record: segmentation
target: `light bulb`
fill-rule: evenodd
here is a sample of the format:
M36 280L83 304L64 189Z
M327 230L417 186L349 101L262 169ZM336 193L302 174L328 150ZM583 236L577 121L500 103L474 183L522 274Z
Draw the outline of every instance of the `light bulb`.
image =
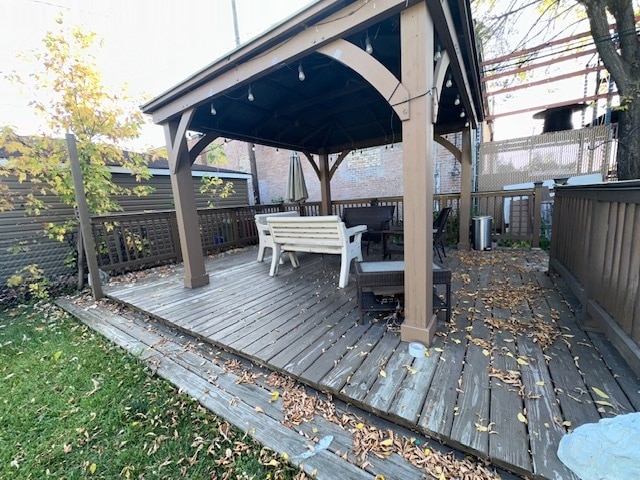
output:
M365 50L370 56L373 52L373 48L371 44L370 39L367 32L365 43Z
M306 77L301 64L299 64L298 71L299 72L298 77L300 81L304 81Z
M462 118L464 118L466 115L465 110L464 112L464 108L460 113L459 117L460 116Z
M460 102L460 97L461 96L457 95L455 100L454 101L454 105L458 106L459 104L460 106L461 100Z
M450 88L452 85L452 81L450 73L447 77L445 84L445 87Z
M248 99L249 102L253 102L254 100L254 95L252 94L252 90L251 86L249 86L247 99Z
M469 121L466 121L464 126L467 127L469 127Z
M439 43L436 48L436 50L434 54L434 61L436 62L440 60L441 56L441 49Z
M217 113L217 112L213 103L212 102L210 109L210 113L215 116Z

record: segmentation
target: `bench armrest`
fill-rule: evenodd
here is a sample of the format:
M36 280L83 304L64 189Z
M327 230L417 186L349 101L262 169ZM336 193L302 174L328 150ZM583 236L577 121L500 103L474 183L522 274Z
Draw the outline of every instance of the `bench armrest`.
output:
M346 228L346 235L350 237L355 235L359 233L363 233L367 231L367 226L365 225L357 225L357 226Z

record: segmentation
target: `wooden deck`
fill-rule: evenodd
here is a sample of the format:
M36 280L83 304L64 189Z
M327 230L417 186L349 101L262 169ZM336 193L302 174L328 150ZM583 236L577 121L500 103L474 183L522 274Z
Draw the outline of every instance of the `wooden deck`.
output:
M580 424L640 409L640 382L601 334L580 331L575 322L570 301L546 274L546 254L515 251L450 253L446 261L453 272L453 316L451 324L440 323L436 340L423 358L412 358L398 334L383 320L358 325L354 278L346 289L337 289L339 258L331 255L300 255L301 267L293 271L287 261L277 277L268 277L269 262L255 262L256 249L252 248L207 260L211 283L194 291L183 288L181 267L166 267L120 278L106 287L104 293L182 330L275 371L285 373L314 388L479 457L518 474L543 478L576 478L555 456L560 437Z

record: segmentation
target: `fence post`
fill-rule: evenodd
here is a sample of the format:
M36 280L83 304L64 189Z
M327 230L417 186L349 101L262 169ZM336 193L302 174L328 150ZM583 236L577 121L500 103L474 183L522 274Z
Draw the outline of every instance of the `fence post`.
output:
M539 181L534 183L533 206L533 222L532 245L533 248L538 248L540 245L540 238L542 223L542 202L543 192L542 188L543 182Z

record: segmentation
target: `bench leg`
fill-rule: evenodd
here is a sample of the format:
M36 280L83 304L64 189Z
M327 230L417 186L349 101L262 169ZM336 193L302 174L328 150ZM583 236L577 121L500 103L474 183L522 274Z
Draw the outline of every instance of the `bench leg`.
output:
M266 246L260 243L257 257L257 261L259 262L263 262L264 258L265 250L266 250Z
M275 276L277 274L279 265L279 261L282 253L279 245L275 245L273 248L272 258L270 271L269 275L271 276Z
M348 283L349 279L349 273L351 260L344 252L341 256L341 266L340 273L339 288L345 288Z

